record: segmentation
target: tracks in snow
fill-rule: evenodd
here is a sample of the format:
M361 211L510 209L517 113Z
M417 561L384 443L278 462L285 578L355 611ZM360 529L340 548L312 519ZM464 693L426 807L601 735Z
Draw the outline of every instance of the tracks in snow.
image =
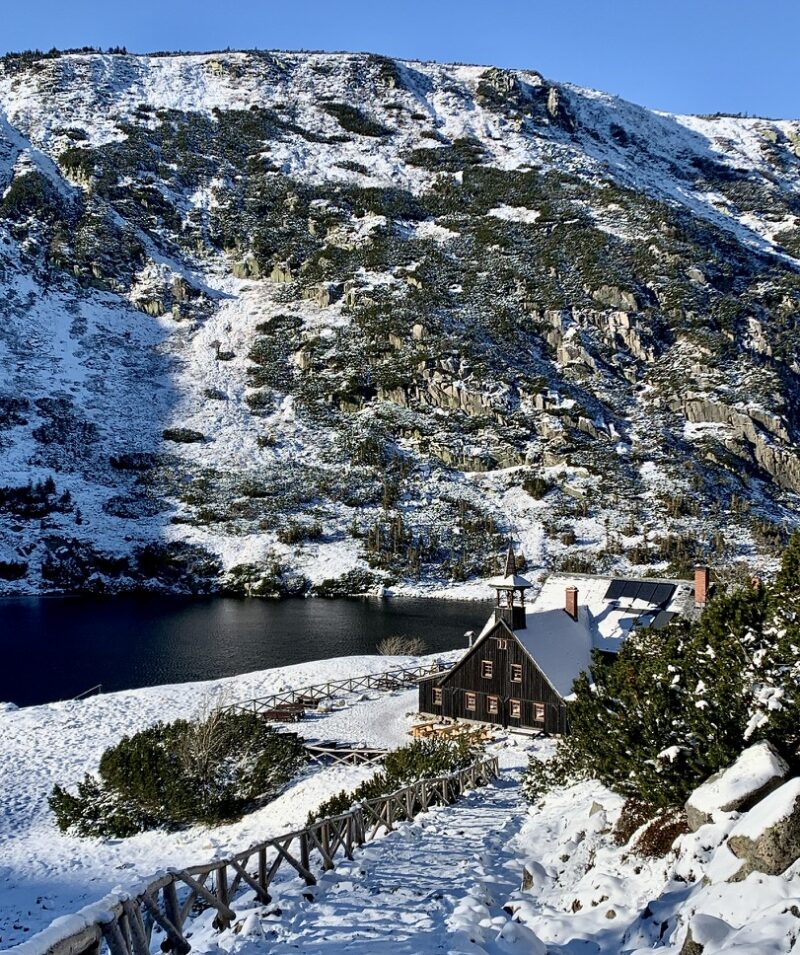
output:
M517 939L530 954L538 950L538 940L525 928L509 920L501 905L520 884L521 865L510 846L528 810L520 796L518 776L507 772L493 784L472 792L454 805L433 810L357 853L353 862L344 861L336 870L324 874L316 887L296 889L287 885L273 905L256 911L259 919L247 918L235 946L237 952L248 951L281 955L302 951L305 955L335 955L352 952L373 955L419 955L430 952L501 953Z

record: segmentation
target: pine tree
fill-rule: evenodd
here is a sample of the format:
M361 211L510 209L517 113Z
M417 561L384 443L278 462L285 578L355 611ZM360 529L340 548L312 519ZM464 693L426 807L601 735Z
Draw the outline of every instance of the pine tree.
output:
M791 763L800 763L800 534L792 536L774 584L766 588L761 583L713 598L697 624L677 624L665 631L642 630L631 634L614 662L595 656L590 674L578 679L568 711L571 734L560 742L557 763L572 774L593 775L618 792L656 806L679 805L702 780L732 762L745 747L763 738L771 741Z

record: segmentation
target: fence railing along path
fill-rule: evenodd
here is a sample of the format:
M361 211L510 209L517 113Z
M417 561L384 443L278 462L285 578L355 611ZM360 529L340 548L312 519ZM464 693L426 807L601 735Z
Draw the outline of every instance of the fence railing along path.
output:
M374 689L390 691L413 686L421 679L452 668L455 664L450 662L440 662L436 664L407 667L400 667L378 673L359 676L286 690L274 694L231 703L221 708L225 711L248 713L259 713L273 710L285 704L303 703L310 707L341 692L355 692L359 690Z
M289 869L309 885L317 884L314 868L335 869L337 856L352 859L355 848L435 805L447 805L457 800L466 791L488 783L499 774L497 757L477 762L450 775L418 781L386 796L361 802L347 813L320 820L303 829L261 842L238 854L201 865L165 871L135 893L115 893L69 917L62 918L27 941L6 951L15 955L99 955L105 946L111 955L150 955L154 927L163 931L168 950L184 955L192 949L183 928L191 916L212 907L216 912L214 926L220 930L230 927L237 917L232 905L237 896L252 891L261 904L272 900L268 889L281 869Z
M312 762L333 765L355 765L374 764L382 761L389 752L389 750L373 748L307 744L305 748Z

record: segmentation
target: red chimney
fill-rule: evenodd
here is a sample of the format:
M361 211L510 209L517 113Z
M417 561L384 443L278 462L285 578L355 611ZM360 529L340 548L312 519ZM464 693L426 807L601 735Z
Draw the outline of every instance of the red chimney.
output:
M576 622L578 618L578 589L574 586L570 586L566 588L565 595L565 610Z
M705 605L708 599L710 584L710 569L706 566L697 566L695 569L695 603L698 605Z

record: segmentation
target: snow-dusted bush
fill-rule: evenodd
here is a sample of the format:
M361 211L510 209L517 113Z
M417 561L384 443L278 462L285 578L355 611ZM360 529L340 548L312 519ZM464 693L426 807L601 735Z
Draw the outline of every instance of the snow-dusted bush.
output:
M296 734L277 731L254 714L238 714L216 710L202 720L156 724L120 741L102 754L98 776L86 775L74 794L56 784L48 801L61 831L71 830L82 836L126 836L155 827L174 828L193 823L216 824L238 818L251 806L273 797L296 773L306 758L303 744Z
M388 754L385 759L383 770L350 792L344 790L325 801L308 817L309 823L319 819L346 813L358 802L387 795L417 780L434 778L452 773L473 763L478 757L480 751L473 741L464 737L457 739L430 739L417 740Z
M571 780L575 774L574 768L562 759L559 752L546 759L542 759L535 755L530 756L528 766L523 775L522 782L522 791L528 801L535 802L556 786L562 785Z
M383 578L368 571L354 569L336 578L326 578L313 586L311 592L316 596L330 598L369 594L374 594L383 582Z

